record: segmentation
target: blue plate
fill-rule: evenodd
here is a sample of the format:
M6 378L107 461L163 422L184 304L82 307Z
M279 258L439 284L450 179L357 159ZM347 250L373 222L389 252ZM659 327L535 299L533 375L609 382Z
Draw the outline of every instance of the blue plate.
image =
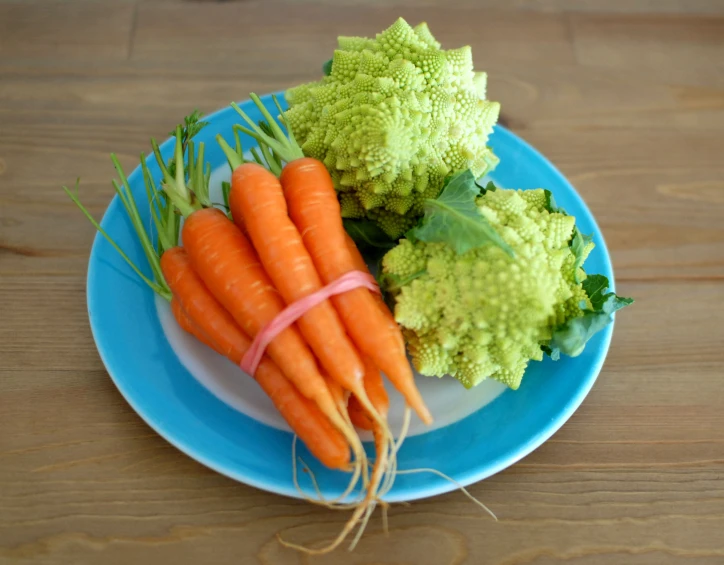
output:
M196 343L179 348L179 336L171 336L159 301L128 267L105 239L97 235L91 252L87 283L88 307L92 330L101 358L121 394L148 425L177 448L208 467L244 483L287 496L300 497L292 482L291 459L292 434L276 423L271 415L243 409L243 400L260 394L255 382L229 364L223 366L239 403L225 398L224 385L205 380L215 364L229 363L219 358L196 363L195 355L214 355ZM445 425L428 432L420 427L405 442L399 454L398 469L435 468L465 485L484 479L508 467L538 447L566 422L591 389L604 361L613 331L611 324L591 340L580 357L531 363L518 391L490 389L479 402L480 406L458 411L456 398L467 399L470 394L452 379L425 379L441 385L439 397L447 399L433 407L433 415ZM560 206L576 217L582 233L593 233L596 247L586 263L587 272L604 274L613 282L611 262L601 232L586 205L565 178L535 149L503 127L497 126L489 142L501 160L492 177L503 188L549 188ZM454 485L430 473L400 475L386 498L391 502L428 497L456 489ZM102 225L134 261L151 274L131 226L116 196L103 217ZM206 155L213 168L224 167L226 162L213 137L220 132L228 139L238 115L229 107L204 118L211 123L196 138L206 143ZM315 474L325 496L332 497L344 491L347 475L321 467L300 445L299 452ZM141 172L139 167L128 178L138 203L146 200ZM248 101L240 105L254 119L261 119L258 110ZM154 178L161 177L156 162L151 157L146 161ZM160 146L165 158L172 154L172 139ZM313 495L311 485L302 481L302 489ZM144 222L148 221L148 210L141 206ZM271 109L270 96L263 101Z

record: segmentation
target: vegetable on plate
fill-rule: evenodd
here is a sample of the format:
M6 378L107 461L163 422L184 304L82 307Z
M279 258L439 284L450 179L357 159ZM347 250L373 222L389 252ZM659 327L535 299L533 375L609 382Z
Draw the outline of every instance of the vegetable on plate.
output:
M470 46L444 51L424 23L413 28L401 18L373 39L358 37L340 37L326 76L319 81L290 88L284 94L289 104L286 119L306 155L322 161L329 170L340 197L342 217L360 221L349 223L349 230L361 239L399 238L422 216L424 200L438 196L448 173L469 168L478 177L492 170L499 161L486 143L498 117L500 105L486 99L487 73L474 71Z
M541 361L546 351L556 360L561 353L572 356L580 354L589 338L609 323L613 312L631 303L631 299L605 293L609 281L601 275L587 275L581 266L595 244L577 230L574 218L555 206L551 194L544 190L508 190L496 188L493 182L482 188L476 183L474 174L468 170L450 177L441 196L426 203L424 219L382 258L382 287L393 297L395 319L402 327L416 369L423 375L440 377L451 375L469 389L490 376L517 390L530 360Z

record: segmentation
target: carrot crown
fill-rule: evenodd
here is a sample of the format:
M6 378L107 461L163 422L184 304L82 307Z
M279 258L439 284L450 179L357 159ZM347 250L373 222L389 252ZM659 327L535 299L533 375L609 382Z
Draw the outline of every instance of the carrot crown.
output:
M221 134L217 134L216 139L225 155L232 171L242 164L249 161L244 157L244 153L239 134L239 130L237 124L232 129L235 142L235 147L233 148L228 144ZM260 156L254 147L250 150L255 159L260 162Z
M280 114L280 120L286 129L286 132L281 128L256 94L251 93L250 97L262 114L265 119L256 125L251 119L237 104L232 102L231 105L249 127L238 124L234 125L234 134L237 141L237 148L235 152L219 135L217 139L228 160L233 169L245 162L238 136L239 131L247 134L258 142L261 155L253 147L250 151L256 162L266 167L276 175L281 174L283 163L292 161L305 156L285 118L284 113L276 97L273 95L273 100Z
M178 125L174 134L175 138L174 153L168 164L164 162L157 143L153 138L151 142L156 160L162 173L162 190L174 206L185 218L195 211L204 207L211 207L215 204L210 201L209 188L211 172L210 164L205 162L205 146L203 142L199 143L197 153L193 141L186 138L186 132ZM188 154L185 162L184 153Z
M178 237L178 220L169 201L159 193L149 173L145 163L145 157L141 153L141 160L145 186L153 222L158 234L157 246L152 243L152 235L142 221L137 204L122 168L115 154L111 154L111 159L119 177L120 184L113 179L112 184L137 236L152 272L151 278L145 275L95 219L81 202L77 193L78 181L74 192L64 185L63 189L97 230L112 246L139 277L156 293L167 300L171 300L171 292L162 273L160 262L160 256L164 250L174 245Z
M98 231L111 245L140 278L156 293L167 300L171 300L172 295L161 270L160 257L165 251L178 244L180 220L177 210L178 204L192 209L196 206L209 205L209 190L210 165L204 166L204 143L199 143L197 156L192 138L207 124L200 121L198 111L184 118L185 126L178 126L175 131L176 143L174 156L167 165L162 159L158 145L155 140L151 141L155 157L163 174L163 186L160 190L147 167L145 154L140 154L142 174L152 222L147 226L141 218L138 206L125 174L115 154L111 154L111 159L120 181L113 180L112 184L137 236L152 272L151 277L146 276L96 220L81 202L77 193L79 180L74 191L64 186L64 191ZM188 150L188 165L184 166L184 154Z

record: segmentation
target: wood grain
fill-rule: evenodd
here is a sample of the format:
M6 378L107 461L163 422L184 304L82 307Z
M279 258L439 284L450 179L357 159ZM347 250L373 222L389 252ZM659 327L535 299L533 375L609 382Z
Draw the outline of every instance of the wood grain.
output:
M130 47L135 8L132 4L106 5L71 2L67 3L52 2L42 3L27 2L23 3L0 4L0 53L4 59L11 58L18 60L49 57L55 60L70 59L93 60L117 60L127 58Z
M101 0L35 1L0 0L0 563L68 564L209 563L416 565L648 565L724 563L724 384L722 380L724 277L724 4L714 0L595 1L395 0L193 2L178 0ZM611 351L598 382L580 409L552 439L515 466L471 488L499 517L497 524L457 493L392 508L389 539L375 520L355 553L308 559L278 546L276 533L307 544L332 538L344 516L252 489L213 473L174 449L149 429L121 398L103 369L90 334L85 305L85 273L93 231L59 189L80 176L83 201L100 217L111 196L111 150L130 171L152 135L160 139L194 106L208 113L252 91L268 92L317 77L338 33L370 35L399 15L428 22L447 47L471 43L477 66L490 72L490 95L503 103L503 121L554 161L585 198L602 228L613 257L619 292L637 297L636 305L617 319Z

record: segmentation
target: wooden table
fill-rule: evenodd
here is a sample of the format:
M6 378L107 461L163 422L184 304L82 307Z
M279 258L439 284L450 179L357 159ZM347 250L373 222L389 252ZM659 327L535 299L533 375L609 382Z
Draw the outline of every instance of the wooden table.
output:
M0 562L51 564L187 564L212 563L416 565L488 564L501 565L724 563L724 327L724 4L719 0L550 0L354 1L251 0L240 2L128 1L0 1ZM85 273L94 231L60 190L80 176L82 197L99 218L112 196L110 151L131 171L151 136L162 137L194 106L207 113L253 91L266 92L317 77L339 34L374 34L399 16L428 23L446 47L472 44L477 68L490 71L490 97L502 102L504 122L552 159L576 186L599 220L612 254L620 293L636 297L636 305L619 317L609 357L593 391L573 417L552 439L518 464L470 489L500 516L496 524L457 492L392 510L389 540L376 519L353 555L342 552L311 560L278 546L276 532L306 543L331 538L343 522L342 515L243 486L204 468L155 435L125 403L106 374L90 334L85 303Z

